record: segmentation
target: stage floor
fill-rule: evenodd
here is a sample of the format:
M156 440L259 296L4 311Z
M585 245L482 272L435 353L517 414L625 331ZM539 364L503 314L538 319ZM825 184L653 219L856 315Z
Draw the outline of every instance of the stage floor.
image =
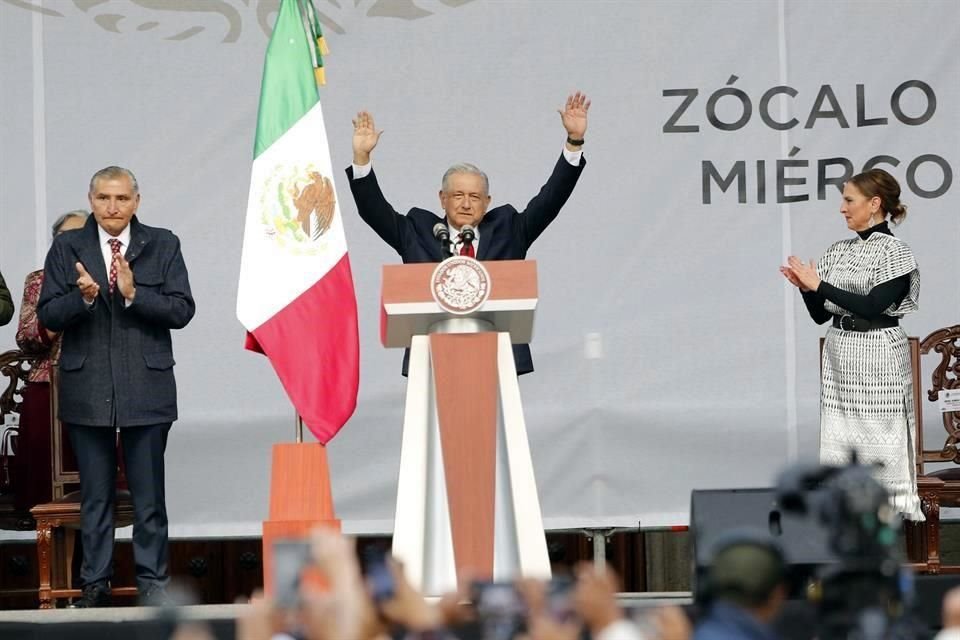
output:
M74 609L22 610L0 611L0 623L53 624L93 622L122 622L155 620L169 611L161 608L129 606L127 607L108 607L93 609ZM194 620L201 621L232 620L242 615L249 605L245 604L220 604L218 605L194 605L175 608L175 615L178 620ZM622 606L629 608L672 604L682 606L692 603L692 595L688 592L664 592L660 593L618 593L618 599Z

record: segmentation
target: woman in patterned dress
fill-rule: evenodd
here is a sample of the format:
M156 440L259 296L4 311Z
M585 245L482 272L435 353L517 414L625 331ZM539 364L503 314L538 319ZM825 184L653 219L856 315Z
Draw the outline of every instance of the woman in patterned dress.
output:
M60 334L50 332L39 323L37 316L37 305L43 280L43 269L28 274L25 280L16 338L19 348L26 354L37 358L28 375L28 381L24 389L18 443L18 448L23 454L14 457L14 478L20 478L15 496L17 508L28 508L51 499L52 488L49 478L38 478L36 468L31 468L31 461L50 460L51 442L50 415L50 365L59 357L60 343ZM83 227L88 213L82 209L63 214L52 226L53 238L66 231ZM63 438L68 464L72 459L72 452L69 448L69 438Z
M918 265L908 245L891 234L888 221L898 225L906 216L906 208L900 201L900 186L892 176L879 168L853 176L844 186L840 211L855 237L835 242L817 263L806 264L792 255L780 272L799 289L812 319L819 324L833 322L826 334L822 356L820 459L823 464L842 465L849 462L851 450L856 450L860 461L879 464L875 475L890 492L892 505L909 520L924 521L917 493L915 470L916 418L914 412L911 367L906 334L899 325L899 319L918 309L919 279Z

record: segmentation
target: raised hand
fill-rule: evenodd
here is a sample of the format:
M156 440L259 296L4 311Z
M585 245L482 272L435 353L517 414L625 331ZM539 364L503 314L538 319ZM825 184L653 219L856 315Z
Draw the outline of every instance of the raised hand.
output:
M568 96L563 110L558 110L563 125L569 138L577 140L583 140L587 127L587 116L591 103L587 96L579 91Z
M134 277L128 261L119 253L114 256L114 261L116 266L117 278L116 284L117 288L125 299L130 302L133 301L136 291L134 284Z
M354 130L352 142L354 157L354 164L359 165L367 165L370 161L370 154L376 146L383 131L377 131L373 117L369 112L361 111L357 115L352 121Z
M580 625L578 621L572 620L561 621L554 619L547 605L547 584L540 580L529 578L524 578L516 581L516 587L527 607L528 615L528 640L575 640L580 637Z
M99 286L89 273L85 269L81 262L77 262L75 266L78 276L76 283L79 288L84 300L87 304L91 304L95 301L99 291Z
M689 640L692 636L692 627L689 619L682 609L676 606L668 606L664 607L659 607L652 612L651 620L656 631L658 640Z
M821 280L817 272L815 261L810 261L808 265L795 256L788 257L788 266L790 270L805 290L816 291L820 284Z
M393 578L394 584L394 597L381 603L381 613L387 620L413 631L425 631L438 628L442 620L441 612L429 604L407 579L401 563L391 557L387 561L388 568Z
M549 616L541 614L535 616L531 616L528 620L529 636L529 640L576 640L581 637L581 632L580 625L571 621L566 621L562 622L554 620Z
M236 624L236 640L270 640L283 630L284 617L282 612L277 610L272 602L265 598L262 591L258 590L253 593L249 604L238 617Z
M622 612L616 599L616 594L618 590L618 580L614 573L607 567L597 569L592 564L582 563L576 569L577 582L573 595L573 602L575 610L590 629L593 637L597 637L601 631L623 617Z
M311 596L313 604L311 610L305 618L309 639L314 640L356 640L373 636L370 629L379 629L379 621L366 592L356 556L354 540L324 527L318 527L311 534L311 556L315 565L327 579L331 588L329 593L319 596L315 594Z

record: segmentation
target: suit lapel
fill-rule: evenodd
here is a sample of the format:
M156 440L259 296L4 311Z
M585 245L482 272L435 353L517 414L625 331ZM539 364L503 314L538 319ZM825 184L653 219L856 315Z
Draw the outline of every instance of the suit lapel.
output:
M130 226L131 230L130 243L125 253L125 257L131 265L135 260L143 251L151 239L149 232L139 222L135 215L131 221Z
M481 261L486 260L488 252L491 247L492 234L491 231L492 227L488 226L484 229L484 218L477 227L479 245L476 254L476 260ZM479 238L484 238L480 242Z
M440 241L435 239L433 235L433 226L438 223L447 224L446 219L435 215L431 213L430 217L431 219L426 229L425 237L429 238L426 245L428 253L431 259L436 262L440 262L449 257L443 253L441 249L441 245Z

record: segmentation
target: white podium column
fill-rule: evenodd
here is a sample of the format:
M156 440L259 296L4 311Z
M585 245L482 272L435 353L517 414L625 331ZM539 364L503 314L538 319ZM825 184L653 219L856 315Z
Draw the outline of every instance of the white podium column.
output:
M457 318L431 327L431 336L412 337L392 553L404 562L410 582L427 594L436 595L456 589L458 570L468 570L479 578L507 581L522 576L550 578L550 567L509 333L485 333L443 338L442 333L470 333L484 328L484 324L468 318ZM451 403L480 403L468 416L451 410ZM451 358L466 354L451 374ZM482 396L462 399L464 393ZM456 515L471 522L455 522ZM443 415L451 424L440 424ZM486 469L485 459L494 466Z

